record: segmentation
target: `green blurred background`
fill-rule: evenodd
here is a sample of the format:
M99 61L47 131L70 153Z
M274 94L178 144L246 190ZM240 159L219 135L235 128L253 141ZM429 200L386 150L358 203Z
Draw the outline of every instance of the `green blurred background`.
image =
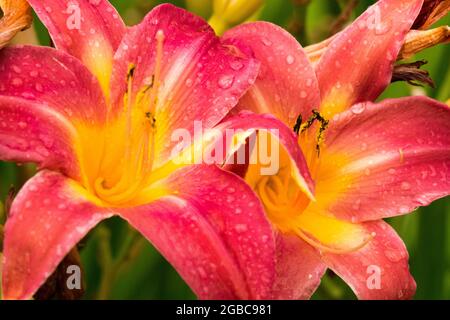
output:
M79 246L85 274L85 299L195 299L194 295L173 269L150 244L129 228L125 222L113 218L97 227ZM389 220L404 240L409 250L411 271L418 284L416 299L450 299L450 199L446 198L436 202L409 215ZM252 19L271 21L285 28L298 38L303 46L318 42L330 36L339 26L334 23L348 5L349 1L321 0L266 0L264 7L255 14ZM380 98L407 96L414 94L424 94L442 101L450 99L450 70L449 66L450 46L441 45L418 54L413 60L425 59L429 62L424 68L429 71L436 84L436 89L413 87L405 83L393 83ZM4 201L11 186L17 189L35 172L33 166L27 165L19 166L9 163L0 162L0 220ZM114 0L112 1L128 25L137 24L150 9L161 1L141 0ZM339 278L331 273L327 273L312 299L355 299L354 294ZM206 18L210 18L212 1L207 0L166 1L182 7L186 7ZM50 44L48 33L39 21L35 18L34 35L19 36L46 46ZM375 1L360 0L346 21L350 22ZM448 16L436 25L450 24L450 17Z

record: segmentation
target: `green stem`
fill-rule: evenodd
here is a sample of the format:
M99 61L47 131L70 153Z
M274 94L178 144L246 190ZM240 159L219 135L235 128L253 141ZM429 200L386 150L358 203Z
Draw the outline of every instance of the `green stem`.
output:
M100 263L102 271L102 277L99 290L97 296L97 300L106 300L110 294L112 286L116 279L119 272L125 264L129 261L130 253L135 244L140 238L138 233L134 229L129 228L125 239L120 246L119 251L116 257L112 259L112 252L110 244L110 231L106 227L102 227L99 229L100 243L99 247L100 251Z
M327 297L327 299L331 299L335 300L338 299L342 299L344 296L344 291L339 286L329 275L325 275L322 279L321 284L322 290L323 288L323 292Z

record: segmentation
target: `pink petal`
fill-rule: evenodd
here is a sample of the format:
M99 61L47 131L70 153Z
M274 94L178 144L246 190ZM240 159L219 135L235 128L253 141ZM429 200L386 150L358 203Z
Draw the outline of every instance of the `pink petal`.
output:
M296 235L292 235L279 233L277 237L277 275L275 284L274 295L275 299L284 299L288 300L299 299L309 299L320 284L321 278L327 269L326 265L322 262L319 253L313 248Z
M91 74L87 68L76 59L66 53L48 47L20 46L6 48L0 51L0 96L14 96L33 101L45 106L50 111L55 111L67 119L85 122L100 124L105 122L107 109L104 97L96 78Z
M38 162L42 168L62 169L66 175L78 180L85 179L87 170L97 168L95 163L101 160L101 153L103 149L103 139L92 139L93 136L101 137L106 118L107 109L104 97L97 80L79 60L61 51L49 48L28 46L4 48L0 53L0 97L3 96L0 117L0 130L4 138L0 144L2 149L0 159L24 162ZM95 176L94 171L86 175Z
M165 257L174 267L197 295L200 299L231 299L248 298L245 282L239 268L220 237L194 206L189 205L186 201L174 196L167 196L148 205L132 209L123 210L122 217L145 236Z
M275 243L272 230L258 199L251 189L239 177L219 169L215 166L197 165L178 170L162 183L169 190L174 190L174 195L163 198L149 205L123 211L122 216L150 240L174 266L199 297L205 299L227 299L234 298L266 299L271 297L275 271Z
M406 248L402 241L392 228L388 224L383 221L363 223L367 230L375 236L365 247L355 252L346 254L333 254L327 253L323 254L323 261L346 282L360 299L409 299L414 296L416 288L416 284L409 271L408 262L408 253ZM376 279L379 274L379 281Z
M74 141L76 141L76 132L72 125L58 113L37 103L14 97L8 97L0 96L0 159L4 161L27 162L35 162L42 168L46 168L57 169L74 178L80 178L81 174L80 167L74 147Z
M106 0L75 1L69 0L28 0L30 4L36 12L39 17L48 29L57 49L63 50L81 60L99 79L105 92L108 91L108 86L112 65L111 65L114 53L118 46L125 32L126 28L121 18L113 6Z
M229 144L227 145L224 141L227 130L239 130L249 132L259 130L267 130L276 134L281 145L287 152L295 165L293 166L297 171L296 177L301 188L308 194L310 198L314 198L315 185L310 173L304 156L300 147L299 148L297 137L291 129L273 116L268 114L262 115L253 114L252 112L242 111L239 114L227 117L224 121L214 128L224 133L223 139L218 142L229 148L223 153L228 160L231 151L236 151L235 149L231 149Z
M356 105L350 110L340 115L338 119L332 122L326 133L324 153L321 160L323 172L330 172L331 168L339 164L340 168L335 168L332 174L317 173L317 203L320 204L323 197L328 198L331 192L336 192L336 198L329 203L328 210L338 217L355 221L374 220L409 213L419 206L424 206L439 198L450 195L450 107L426 97L410 97L408 98L387 100L379 104L368 103Z
M248 50L237 43L228 41L221 42L204 20L170 4L164 4L155 8L147 15L142 23L127 32L119 49L116 54L112 85L112 102L117 112L124 110L124 95L127 90L127 77L131 65L135 66L132 81L133 85L132 92L133 100L147 88L147 92L154 92L157 102L153 104L157 128L155 152L159 156L155 161L155 167L165 163L177 142L171 141L170 135L177 129L187 129L193 137L194 121L201 121L204 128L211 128L221 120L236 104L257 76L258 63L248 55ZM157 75L158 37L162 43L161 69L159 79L153 76ZM139 106L150 108L152 103Z
M312 109L317 109L320 105L320 96L317 79L313 68L300 44L288 32L277 26L266 22L257 22L242 25L234 28L225 33L224 39L236 39L251 47L256 57L261 63L261 70L256 82L240 102L237 110L248 110L258 113L269 113L274 115L292 128L300 114L306 120L311 114Z
M3 278L3 299L29 299L49 276L68 252L86 235L89 230L102 220L111 216L109 212L94 205L81 193L74 182L57 173L46 171L42 171L25 185L16 198L11 209L11 215L8 219L5 228Z
M322 100L322 112L328 118L337 113L345 110L353 104L358 102L375 100L390 82L391 78L393 65L402 46L406 35L410 29L421 8L423 0L382 0L377 2L341 33L335 37L320 60L316 68Z

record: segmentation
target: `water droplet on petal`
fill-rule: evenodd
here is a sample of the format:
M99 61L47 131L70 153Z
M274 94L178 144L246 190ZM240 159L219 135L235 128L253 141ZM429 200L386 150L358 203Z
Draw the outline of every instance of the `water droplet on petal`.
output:
M13 66L12 67L13 71L17 73L21 73L21 69L17 66L15 65Z
M272 44L272 43L269 39L265 38L263 38L261 39L262 43L266 46L271 46Z
M27 123L26 123L22 121L21 120L18 124L19 128L24 129L27 127Z
M234 187L229 187L226 189L228 193L234 193L236 191Z
M247 225L243 224L237 224L235 227L236 232L241 233L246 232L248 229Z
M244 65L243 64L242 62L238 60L235 60L230 62L230 66L233 70L238 71L242 69Z
M31 201L26 201L25 206L26 210L27 209L31 208L32 204Z
M365 105L363 104L357 104L353 106L352 105L351 111L355 114L359 114L363 113L365 109Z
M219 87L223 89L227 89L231 87L234 81L234 75L224 75L219 79L218 83Z
M291 65L295 62L295 58L291 55L288 55L286 58L286 60L287 64Z
M23 83L22 79L18 78L14 78L12 81L12 85L18 87L22 85Z
M401 185L401 189L407 191L405 190L409 190L411 187L409 183L407 182L402 182Z
M43 88L42 84L38 83L36 83L35 86L36 91L41 92L43 92Z
M384 253L387 259L391 261L392 262L398 262L404 258L404 255L401 250L389 249L390 250L386 250Z

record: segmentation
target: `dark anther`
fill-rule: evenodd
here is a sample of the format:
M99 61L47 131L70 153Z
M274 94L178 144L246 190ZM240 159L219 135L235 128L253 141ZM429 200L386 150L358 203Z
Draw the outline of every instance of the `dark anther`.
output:
M154 117L153 116L151 112L147 112L146 111L145 116L151 123L152 128L155 128L156 126L156 118Z
M155 79L155 75L153 75L151 76L151 80L150 84L146 85L145 90L144 88L144 93L146 93L149 89L153 88Z
M317 143L316 147L317 155L320 156L320 144L322 143L323 139L323 134L324 132L327 128L329 124L329 121L323 118L322 117L321 125L319 129L319 131L317 139Z
M294 128L294 131L302 133L306 131L308 129L313 125L316 120L320 123L320 126L317 137L317 143L316 148L318 156L320 156L320 144L322 143L324 130L325 131L326 130L329 124L329 120L325 119L317 110L313 110L312 115L305 123L301 124L302 118L301 120L301 115L297 120L297 122Z
M296 123L293 129L294 131L297 135L299 134L302 122L302 115L300 114L297 119L296 122Z
M127 81L129 81L134 75L134 74L136 67L134 64L130 64L129 69L127 75Z

